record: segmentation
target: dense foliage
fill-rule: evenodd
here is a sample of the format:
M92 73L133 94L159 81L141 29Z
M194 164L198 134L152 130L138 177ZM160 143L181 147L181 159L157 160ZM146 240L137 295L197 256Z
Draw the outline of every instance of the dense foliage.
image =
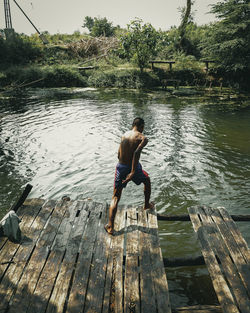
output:
M1 36L0 39L0 64L23 64L28 63L36 59L41 56L42 53L40 48L27 36L21 36L15 33L14 33L7 39L9 40L4 40Z
M204 56L208 56L217 61L218 67L230 77L237 81L241 86L246 87L250 82L250 5L249 0L224 0L213 6L211 12L216 14L219 21L211 26L208 31L206 36L203 41L202 47Z
M97 17L93 18L88 16L86 16L84 20L84 22L83 27L88 29L91 36L98 37L104 36L109 37L113 36L116 28L112 25L112 22L109 22L106 17L102 18Z
M152 87L157 83L161 86L161 81L170 76L175 79L181 80L181 84L202 85L212 76L213 84L222 80L224 86L238 86L249 90L250 78L250 7L249 0L223 0L212 6L212 12L216 14L218 21L211 24L199 26L195 23L190 7L182 10L182 24L178 27L174 26L167 31L155 30L153 26L138 19L131 22L126 29L115 27L105 18L99 18L85 17L83 26L89 30L90 35L76 31L72 34L55 34L43 33L49 44L45 46L37 34L29 36L22 34L14 34L6 39L0 31L0 86L11 84L11 80L15 81L15 75L20 78L16 81L35 81L41 77L44 81L38 83L39 86L58 85L81 85L92 84L96 86L146 86L145 79L148 78ZM175 60L173 71L169 71L168 65L160 65L148 76L150 71L149 62L150 58L160 60ZM217 61L210 66L209 76L204 70L204 62L201 61L206 58ZM78 67L90 66L96 70L90 72L79 71ZM187 4L191 5L193 1L187 0ZM20 70L16 68L11 65L20 66ZM141 75L137 71L139 67Z
M129 59L133 61L137 64L141 71L144 69L151 57L157 54L157 43L159 36L158 32L155 30L151 24L143 24L142 20L136 19L129 24L127 32L121 36L121 43L126 55Z
M186 27L185 32L185 39L182 40L182 44L185 45L185 49L180 48L180 33L178 27L173 27L166 32L160 32L161 46L159 50L158 55L161 59L168 59L172 58L175 59L177 55L190 56L194 56L196 60L200 59L202 54L201 43L202 39L205 38L207 31L210 27L207 25L199 26L191 21Z

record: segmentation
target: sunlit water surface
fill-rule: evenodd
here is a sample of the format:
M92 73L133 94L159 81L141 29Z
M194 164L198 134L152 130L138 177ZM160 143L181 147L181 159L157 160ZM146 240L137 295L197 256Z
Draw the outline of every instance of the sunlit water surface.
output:
M0 100L0 215L2 216L19 195L27 182L34 185L30 197L37 197L59 199L65 194L74 199L90 198L96 201L109 202L112 196L114 172L117 161L117 152L121 135L130 128L133 117L142 116L145 121L145 133L149 141L141 156L141 162L144 168L150 175L152 183L152 196L160 213L177 214L185 214L189 206L196 204L223 206L232 214L250 214L250 109L232 109L235 107L217 99L187 98L166 98L164 92L145 92L110 90L78 89L70 90L66 89L52 90L30 90L24 95L20 95L14 98ZM216 303L216 297L212 291L211 283L205 267L167 268L172 305L211 304ZM191 226L190 222L159 222L161 245L164 257L176 257L200 254L200 249ZM121 203L143 205L143 187L130 183L123 193ZM237 223L246 240L250 242L250 223Z

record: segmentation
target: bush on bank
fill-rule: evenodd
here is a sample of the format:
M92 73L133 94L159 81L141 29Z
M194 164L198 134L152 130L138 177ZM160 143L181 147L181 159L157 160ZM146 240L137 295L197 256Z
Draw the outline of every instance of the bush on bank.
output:
M0 71L0 88L22 88L27 86L32 87L105 87L109 87L135 89L147 89L165 86L165 81L177 80L181 86L204 86L207 82L205 73L198 69L187 69L183 68L179 69L174 69L171 71L159 68L142 72L138 69L128 68L116 68L108 69L102 68L84 72L79 72L79 70L71 65L63 65L43 66L34 65L30 66L13 66L3 71ZM213 86L217 86L218 84L215 79L213 82Z
M14 33L6 40L0 37L0 65L20 64L24 64L35 61L42 56L42 49L27 36L23 37L18 34Z
M61 65L57 65L55 66L43 66L45 67L37 66L22 67L20 66L13 66L9 68L3 72L0 72L0 87L19 87L21 88L26 86L35 87L83 87L87 86L87 78L80 74L78 70L69 66Z
M106 87L129 88L138 89L145 88L152 88L160 85L160 81L156 74L149 72L143 72L142 74L140 70L123 69L121 70L117 69L110 71L103 72L105 71L97 71L90 75L88 79L88 85L96 87Z
M93 87L105 87L128 88L136 89L147 88L151 88L162 85L159 78L154 72L145 72L141 73L140 70L134 70L128 69L118 70L118 69L106 71L98 70L82 74L75 68L68 66L48 66L44 67L34 66L25 68L14 66L4 72L0 72L0 87L19 87L21 88L26 86L39 87L84 87L88 86Z

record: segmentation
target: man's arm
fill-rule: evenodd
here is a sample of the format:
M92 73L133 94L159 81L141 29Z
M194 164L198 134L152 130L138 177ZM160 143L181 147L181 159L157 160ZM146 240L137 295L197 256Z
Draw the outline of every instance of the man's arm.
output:
M118 158L120 161L121 151L121 145L123 140L123 136L121 139L121 140L118 150Z
M144 137L140 144L138 146L133 155L132 165L131 169L131 173L133 173L134 174L139 161L142 149L147 145L148 141L149 140L145 137Z
M131 170L131 171L127 176L123 183L126 183L132 179L135 173L135 171L139 161L142 149L147 145L148 141L149 140L145 137L144 136L141 142L136 149L133 155Z

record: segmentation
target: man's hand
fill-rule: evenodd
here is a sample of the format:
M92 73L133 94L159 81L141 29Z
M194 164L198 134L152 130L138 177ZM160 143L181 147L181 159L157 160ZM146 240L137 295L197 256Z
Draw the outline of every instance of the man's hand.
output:
M132 172L128 174L125 180L122 181L123 184L125 184L133 179L133 177L135 173Z

